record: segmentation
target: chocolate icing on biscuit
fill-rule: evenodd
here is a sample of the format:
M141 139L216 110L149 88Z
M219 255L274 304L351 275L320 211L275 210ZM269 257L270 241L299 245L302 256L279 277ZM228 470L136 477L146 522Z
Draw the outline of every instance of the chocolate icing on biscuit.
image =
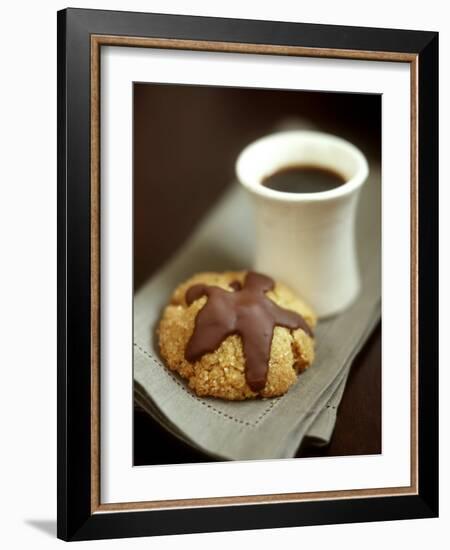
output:
M185 298L188 305L203 296L208 296L207 302L196 316L194 331L185 349L185 359L190 362L195 362L207 353L215 351L224 339L233 334L241 336L246 364L245 373L247 383L254 392L262 390L266 384L271 344L275 325L294 330L300 328L312 337L312 331L302 316L295 312L280 307L267 297L265 293L273 289L274 281L267 276L253 272L248 272L243 287L237 280L228 285L235 290L231 292L218 287L198 284L188 288Z

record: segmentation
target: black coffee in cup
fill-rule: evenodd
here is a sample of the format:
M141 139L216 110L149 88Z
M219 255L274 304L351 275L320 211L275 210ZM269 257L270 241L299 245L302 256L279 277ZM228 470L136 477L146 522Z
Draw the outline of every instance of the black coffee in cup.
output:
M277 171L263 179L262 185L273 190L289 193L311 193L328 191L346 183L346 179L340 174L330 169L312 165L295 165L283 168Z

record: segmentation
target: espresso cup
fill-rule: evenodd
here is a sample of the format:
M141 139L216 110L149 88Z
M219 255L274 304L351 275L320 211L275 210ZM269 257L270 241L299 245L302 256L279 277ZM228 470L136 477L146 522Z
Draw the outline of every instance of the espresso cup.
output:
M361 188L368 176L368 162L359 149L344 139L318 131L294 130L275 133L259 139L246 147L239 156L236 163L236 171L239 181L250 194L254 202L256 239L254 269L267 274L289 286L314 308L320 319L337 314L351 305L360 291L360 279L356 246L355 223L358 198ZM265 179L278 172L293 166L305 166L331 171L342 176L343 183L329 190L303 193L274 190L264 185Z

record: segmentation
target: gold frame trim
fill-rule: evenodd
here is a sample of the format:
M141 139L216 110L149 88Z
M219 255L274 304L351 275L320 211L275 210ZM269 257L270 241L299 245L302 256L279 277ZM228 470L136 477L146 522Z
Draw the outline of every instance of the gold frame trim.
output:
M418 255L418 55L408 53L286 46L222 42L101 35L91 35L91 86L90 91L91 103L91 148L90 174L91 182L91 387L91 514L97 513L144 510L203 507L303 501L413 495L418 493ZM411 86L411 219L411 433L411 452L410 456L411 486L385 488L261 495L114 503L101 503L100 498L100 306L100 52L101 46L114 46L177 49L199 51L261 54L400 62L410 64Z

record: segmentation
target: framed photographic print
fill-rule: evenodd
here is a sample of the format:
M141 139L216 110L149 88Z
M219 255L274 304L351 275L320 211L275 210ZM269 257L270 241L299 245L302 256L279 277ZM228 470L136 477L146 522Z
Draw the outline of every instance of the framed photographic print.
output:
M350 27L75 9L58 12L58 537L74 540L431 517L438 515L437 209L438 193L438 34L433 32Z

